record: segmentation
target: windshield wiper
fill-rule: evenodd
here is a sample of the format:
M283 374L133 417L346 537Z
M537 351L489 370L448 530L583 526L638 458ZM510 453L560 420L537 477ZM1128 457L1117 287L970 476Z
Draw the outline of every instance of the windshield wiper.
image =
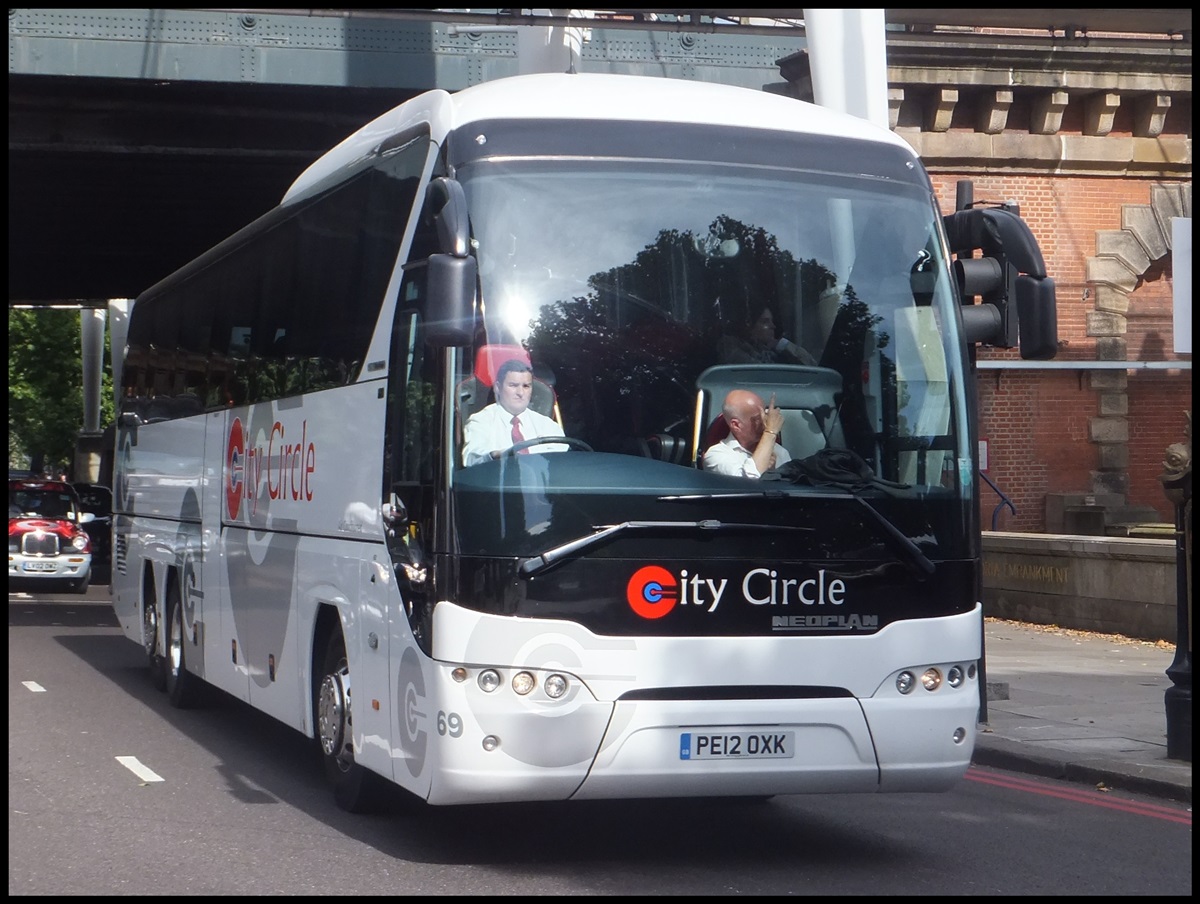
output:
M567 542L523 561L517 569L522 577L531 577L546 570L562 559L583 551L626 531L660 531L673 530L722 531L730 530L768 532L810 531L814 528L725 522L711 519L696 521L628 521L613 525L598 526L595 532Z
M856 495L851 496L866 510L888 538L906 555L908 562L918 571L918 576L922 578L932 576L936 569L932 562L909 537L902 532L885 516L868 503L863 497Z
M729 499L743 500L750 498L810 500L815 499L852 499L859 503L893 546L903 554L904 561L911 566L916 574L923 579L934 574L936 567L912 540L902 532L884 515L877 510L848 486L844 492L818 492L790 493L775 489L749 492L681 495L658 497L660 501L702 501L709 503ZM783 530L782 526L771 529Z

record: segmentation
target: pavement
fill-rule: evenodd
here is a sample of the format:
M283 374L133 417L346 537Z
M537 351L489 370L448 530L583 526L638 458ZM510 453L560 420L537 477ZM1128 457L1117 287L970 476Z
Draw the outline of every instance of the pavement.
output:
M979 725L973 763L1192 803L1192 762L1167 757L1165 691L1173 685L1164 672L1174 659L1175 647L1111 635L987 618L985 625L985 679L988 690L986 717Z

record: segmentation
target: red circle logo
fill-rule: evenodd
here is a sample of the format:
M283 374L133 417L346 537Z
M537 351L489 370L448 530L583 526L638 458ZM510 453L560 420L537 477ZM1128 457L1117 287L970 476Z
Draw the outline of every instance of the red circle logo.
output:
M234 418L229 433L225 462L225 492L228 516L232 521L237 519L244 490L245 474L245 450L244 435L240 418Z
M674 576L664 568L652 565L641 568L633 574L627 585L627 600L635 613L643 618L652 619L661 618L673 609L677 599L677 584Z

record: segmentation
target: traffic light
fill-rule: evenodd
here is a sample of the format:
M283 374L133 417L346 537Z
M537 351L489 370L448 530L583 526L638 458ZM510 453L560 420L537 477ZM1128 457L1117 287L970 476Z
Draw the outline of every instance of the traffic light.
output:
M1035 239L1013 203L997 207L964 209L944 218L951 249L957 256L954 269L964 304L962 312L966 337L970 342L983 342L1001 348L1019 347L1023 359L1046 359L1054 357L1057 350L1056 307L1054 281L1046 275L1045 264ZM983 257L973 257L975 250L982 251ZM981 298L978 306L971 301L974 297Z

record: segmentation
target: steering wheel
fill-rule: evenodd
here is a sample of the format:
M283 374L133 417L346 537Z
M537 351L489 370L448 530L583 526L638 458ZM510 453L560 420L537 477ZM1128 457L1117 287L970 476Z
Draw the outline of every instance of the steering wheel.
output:
M590 445L578 438L563 436L544 436L524 440L514 444L504 451L504 455L514 455L525 449L542 444L564 444L570 447L590 452L595 451Z

